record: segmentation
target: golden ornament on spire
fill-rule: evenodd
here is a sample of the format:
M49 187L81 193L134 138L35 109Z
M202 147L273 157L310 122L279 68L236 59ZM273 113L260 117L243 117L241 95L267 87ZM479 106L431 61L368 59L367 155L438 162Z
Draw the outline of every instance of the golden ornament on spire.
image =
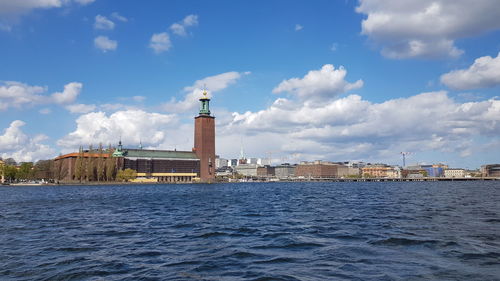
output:
M208 94L206 90L204 88L203 92L203 96L199 99L201 100L202 98L204 100L209 99L207 95Z

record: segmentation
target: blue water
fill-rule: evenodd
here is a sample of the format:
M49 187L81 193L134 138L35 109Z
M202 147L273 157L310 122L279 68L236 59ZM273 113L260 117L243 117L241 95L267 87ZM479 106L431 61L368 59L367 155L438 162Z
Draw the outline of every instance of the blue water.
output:
M500 182L480 182L312 183L258 183L201 185L55 186L33 187L0 187L0 280L500 280Z

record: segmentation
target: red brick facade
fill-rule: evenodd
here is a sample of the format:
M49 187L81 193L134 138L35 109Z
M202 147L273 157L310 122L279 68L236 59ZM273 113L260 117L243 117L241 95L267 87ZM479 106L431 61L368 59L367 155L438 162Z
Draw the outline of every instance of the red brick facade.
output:
M336 178L342 176L345 172L342 170L347 168L336 164L335 164L319 164L302 164L298 165L295 172L295 176L300 177L326 178Z
M195 117L194 145L194 150L196 154L200 160L200 178L202 182L213 182L215 178L215 117L206 115L202 115Z

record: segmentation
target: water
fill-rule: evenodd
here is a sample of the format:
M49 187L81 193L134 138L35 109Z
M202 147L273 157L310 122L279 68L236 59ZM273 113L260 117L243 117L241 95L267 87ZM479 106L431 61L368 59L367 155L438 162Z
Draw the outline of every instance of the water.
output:
M500 280L500 182L384 182L380 183L263 183L191 185L0 187L0 280Z

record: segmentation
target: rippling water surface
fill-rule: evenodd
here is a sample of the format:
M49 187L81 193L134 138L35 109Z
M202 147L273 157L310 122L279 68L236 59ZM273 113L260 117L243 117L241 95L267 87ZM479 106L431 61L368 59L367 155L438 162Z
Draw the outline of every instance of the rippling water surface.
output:
M269 183L172 185L0 187L0 280L6 280L500 280L500 182L413 182L385 183Z

